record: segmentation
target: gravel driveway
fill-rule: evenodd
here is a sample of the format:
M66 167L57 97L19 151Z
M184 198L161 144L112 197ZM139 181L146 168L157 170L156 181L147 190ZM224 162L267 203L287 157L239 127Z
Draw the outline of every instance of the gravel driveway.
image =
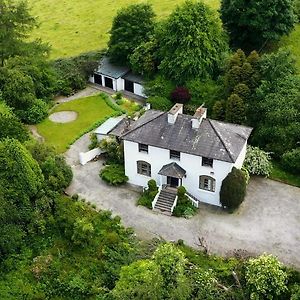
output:
M225 255L236 249L243 249L254 254L269 252L277 256L285 263L300 268L300 189L274 181L261 178L251 179L246 199L237 213L229 214L221 210L203 205L196 216L189 220L181 218L171 217L159 214L145 208L136 206L137 192L125 187L112 187L105 184L99 177L99 171L104 161L91 162L83 166L79 165L78 156L79 151L87 151L87 134L74 144L66 154L67 161L72 167L74 174L74 179L67 192L71 194L76 193L95 204L100 208L112 211L114 215L121 216L124 225L133 227L138 237L145 239L155 237L161 237L167 240L175 240L182 239L190 246L197 247L199 237L204 237L212 252Z

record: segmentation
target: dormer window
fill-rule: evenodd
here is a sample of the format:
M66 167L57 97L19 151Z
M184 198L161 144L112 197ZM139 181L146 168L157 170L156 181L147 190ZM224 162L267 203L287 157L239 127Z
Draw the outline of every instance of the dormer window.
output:
M204 157L202 157L202 166L211 167L213 167L213 159Z
M180 160L180 152L172 150L170 150L170 159Z
M148 145L144 144L140 144L140 142L138 146L139 148L139 152L143 152L148 153Z

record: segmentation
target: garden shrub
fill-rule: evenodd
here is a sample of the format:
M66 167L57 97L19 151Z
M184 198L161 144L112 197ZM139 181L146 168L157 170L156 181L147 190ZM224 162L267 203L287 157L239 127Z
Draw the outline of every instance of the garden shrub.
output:
M108 138L102 139L99 145L100 149L104 151L105 151L105 155L107 159L108 163L119 164L123 164L124 160L124 153L122 145L117 141L115 137L110 137Z
M115 95L115 99L118 100L122 100L122 96L123 97L121 92L117 92Z
M103 54L103 51L97 51L93 52L84 53L78 56L69 58L62 58L57 60L52 63L57 73L58 77L58 83L57 90L63 95L67 96L73 93L86 87L87 82L89 78L93 73L93 72L98 65L101 58Z
M35 124L39 123L44 119L45 119L48 114L48 105L43 100L37 99L33 103L26 112L24 112L25 115L23 119L27 124Z
M152 202L154 199L158 191L158 189L156 181L153 179L152 179L148 181L148 189L145 190L139 199L138 198L137 204L140 205L144 206L150 209L152 208Z
M191 99L191 95L189 91L186 87L177 87L172 91L171 95L171 99L173 102L180 103L186 103Z
M246 156L244 162L244 168L248 170L248 172L252 175L256 175L269 176L272 167L270 154L266 152L257 147L253 147L249 145L247 147L247 151Z
M279 262L277 258L271 255L262 254L260 257L251 259L249 261L246 265L245 275L246 283L246 287L249 294L249 298L254 300L267 299L278 299L281 294L287 290L287 274L283 269L283 265Z
M173 104L168 98L157 96L152 96L147 99L147 102L151 104L151 109L159 110L164 111L168 111L172 108Z
M125 174L125 169L123 165L117 164L110 164L112 165L108 165L101 170L100 172L100 176L103 180L112 185L120 185L125 183L128 181L128 177Z
M220 194L220 201L223 207L225 207L229 209L235 209L239 207L239 206L243 201L245 197L246 191L246 180L245 176L242 171L233 167L232 170L223 181L222 184Z
M283 168L288 171L295 174L300 174L300 148L297 148L283 154L281 163Z
M192 202L189 199L186 195L186 191L185 187L181 186L177 188L177 195L178 199L177 200L177 204L173 211L173 215L177 217L182 217L189 218L196 214L197 208L193 206Z
M88 147L89 151L90 150L94 149L98 147L98 142L97 135L95 133L91 133L93 134L90 134L90 145Z

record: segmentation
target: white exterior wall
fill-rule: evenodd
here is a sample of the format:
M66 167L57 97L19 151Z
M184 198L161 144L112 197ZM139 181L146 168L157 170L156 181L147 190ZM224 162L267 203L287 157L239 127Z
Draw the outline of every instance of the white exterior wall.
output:
M116 91L120 91L124 90L124 79L120 77L120 79L119 77L116 81Z
M89 82L94 83L95 83L94 76L95 75L89 77Z
M216 160L213 161L213 168L202 166L202 161L201 157L184 153L181 153L181 157L180 160L170 159L169 150L150 146L148 146L148 153L140 152L138 150L138 143L128 141L124 141L125 169L126 174L129 178L129 183L146 187L149 180L152 178L155 179L158 185L165 184L167 180L165 176L158 175L158 173L163 166L172 162L176 162L181 167L186 170L186 177L182 179L182 184L187 190L191 194L201 201L211 204L220 206L219 197L220 188L223 180L231 170L234 164ZM199 189L199 175L207 175L212 177L216 180L215 185L215 192L206 191L206 190ZM151 178L140 174L137 174L137 161L141 160L151 164Z
M243 146L242 150L237 159L234 165L236 168L241 169L243 165L244 160L246 155L247 147L247 143L246 141L244 146Z
M144 89L142 85L137 83L134 83L134 94L144 97L146 97L144 93Z

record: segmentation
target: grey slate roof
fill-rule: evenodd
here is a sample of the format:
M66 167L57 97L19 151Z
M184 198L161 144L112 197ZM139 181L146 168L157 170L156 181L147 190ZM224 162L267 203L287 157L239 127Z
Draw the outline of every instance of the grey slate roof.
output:
M105 76L111 77L116 79L123 76L124 75L129 72L129 68L128 68L124 66L118 66L111 63L110 62L108 57L103 57L98 68L96 72Z
M130 81L140 84L143 84L143 79L140 75L136 74L131 71L129 72L123 76L121 77L123 78Z
M171 163L166 165L164 165L158 173L159 174L164 176L168 176L178 178L183 178L186 173L186 171L176 163L174 162Z
M203 119L198 129L192 128L192 121L193 117L185 114L178 114L175 124L169 124L167 118L168 113L154 110L148 110L141 118L136 121L123 133L122 138L129 141L146 144L153 146L181 152L228 162L235 162L239 155L244 145L251 133L252 128L244 126L208 119Z

